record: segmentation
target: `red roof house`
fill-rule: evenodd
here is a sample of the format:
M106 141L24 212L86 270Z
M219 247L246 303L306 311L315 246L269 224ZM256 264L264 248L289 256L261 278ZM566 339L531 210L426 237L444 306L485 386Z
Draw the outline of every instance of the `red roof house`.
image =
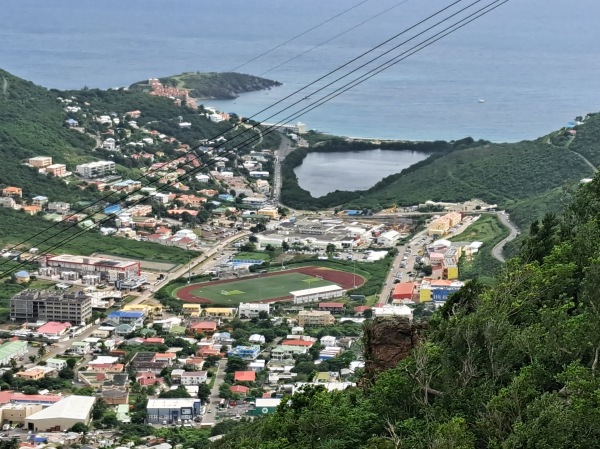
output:
M396 284L393 294L393 299L405 299L410 300L412 299L416 289L416 284L411 282L406 282L404 283L400 283Z
M256 379L256 372L254 371L236 371L234 376L234 380L237 382L254 382Z
M296 339L292 339L290 340L286 340L282 341L282 345L307 347L309 348L313 346L314 342L305 340Z
M250 389L250 388L245 386L239 385L235 385L230 388L230 389L232 393L243 394L247 394Z

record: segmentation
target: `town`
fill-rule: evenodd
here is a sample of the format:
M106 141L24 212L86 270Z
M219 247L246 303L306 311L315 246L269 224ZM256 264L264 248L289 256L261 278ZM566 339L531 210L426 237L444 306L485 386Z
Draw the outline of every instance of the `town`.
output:
M102 254L82 255L46 252L36 247L7 247L1 257L27 267L14 273L9 283L18 291L10 299L7 321L0 329L4 343L0 347L3 386L0 403L4 437L39 443L95 443L100 446L142 442L142 436L123 431L136 424L154 427L152 441L164 444L162 428L217 428L220 423L256 418L274 412L285 396L317 384L333 391L355 386L363 371L362 325L374 317L396 317L410 321L428 316L464 285L459 264L473 260L484 243L465 231L483 218L504 214L479 200L458 204L430 202L403 209L396 207L374 213L352 210L311 212L291 210L278 202L278 149L227 152L220 146L228 142L225 137L203 142L197 149L151 127L138 125L142 110L94 115L89 103L61 98L71 131L95 135L102 159L69 166L40 154L22 162L31 169L92 192L114 193L114 200L100 201L89 210L43 191L26 198L20 185L1 187L0 206L108 236L182 248L188 252L187 263L173 263ZM178 89L166 88L151 79L152 95L165 96L216 123L233 120L231 116L194 102ZM304 124L281 127L282 139L303 147ZM123 176L122 166L139 169L140 178ZM215 164L186 178L187 170L200 169L207 158ZM178 130L192 129L192 122L178 121Z

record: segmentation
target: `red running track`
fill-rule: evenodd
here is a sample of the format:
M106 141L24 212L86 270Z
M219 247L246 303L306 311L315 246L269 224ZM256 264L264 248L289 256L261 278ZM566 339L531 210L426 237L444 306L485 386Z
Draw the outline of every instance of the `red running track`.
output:
M275 276L292 273L299 273L314 277L320 276L325 280L339 285L346 290L354 289L354 282L355 274L334 269L310 266L288 270L254 275L241 278L213 281L212 280L211 285L226 284L242 280L247 280L262 277L271 276ZM194 284L179 289L176 294L178 298L185 302L192 303L209 304L213 301L193 295L192 291L197 290L199 284ZM287 295L282 297L272 298L255 302L271 302L284 301L292 299L292 295ZM356 287L362 286L367 281L361 276L356 274Z

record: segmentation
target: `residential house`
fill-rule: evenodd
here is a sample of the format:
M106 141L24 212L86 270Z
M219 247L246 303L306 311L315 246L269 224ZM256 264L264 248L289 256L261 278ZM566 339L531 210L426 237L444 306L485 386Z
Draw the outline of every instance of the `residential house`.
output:
M213 335L217 330L218 324L214 321L201 321L190 325L188 329L191 334L195 334L202 333L208 336Z
M17 197L21 198L22 196L22 189L18 187L9 186L2 189L2 196L9 197Z
M309 348L302 346L279 345L271 350L271 359L279 361L286 360L292 360L295 355L306 354Z
M50 368L52 368L58 371L59 371L66 367L67 363L65 359L51 358L50 358L46 360L46 366Z
M71 349L74 353L82 355L86 354L90 352L91 348L89 343L84 341L78 341L80 342L75 342L71 345Z
M254 371L236 371L234 374L234 381L237 382L254 382L256 379L256 372Z
M204 310L206 316L214 317L231 318L235 315L235 309L231 308L225 308L209 307L205 309Z

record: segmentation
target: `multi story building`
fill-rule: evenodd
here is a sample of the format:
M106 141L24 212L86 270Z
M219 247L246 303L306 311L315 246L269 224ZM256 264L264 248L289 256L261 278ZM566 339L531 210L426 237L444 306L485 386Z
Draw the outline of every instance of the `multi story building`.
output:
M66 176L67 172L66 165L64 164L51 164L44 169L46 169L46 173L50 174L56 177L62 177Z
M310 311L300 311L298 315L298 325L303 327L308 326L320 326L331 325L335 323L335 317L331 315L331 312L327 311L319 311L314 310Z
M270 312L270 305L267 303L240 303L238 309L238 313L240 318L257 318L261 312L265 311L268 315Z
M111 161L97 161L92 163L81 164L76 166L76 172L85 178L92 178L99 177L115 173L116 167L115 163Z
M30 165L37 168L42 168L50 166L52 163L52 157L44 156L36 156L38 157L29 158L28 161L29 165Z
M92 302L91 297L87 295L82 291L65 293L63 292L49 292L33 290L24 290L12 298L10 302L10 318L14 321L65 321L74 324L79 324L92 318Z
M141 264L137 261L111 259L70 255L60 255L56 256L50 256L40 259L40 271L47 275L69 273L74 273L79 277L86 275L99 275L102 280L106 280L110 282L114 282L137 278L141 276Z

